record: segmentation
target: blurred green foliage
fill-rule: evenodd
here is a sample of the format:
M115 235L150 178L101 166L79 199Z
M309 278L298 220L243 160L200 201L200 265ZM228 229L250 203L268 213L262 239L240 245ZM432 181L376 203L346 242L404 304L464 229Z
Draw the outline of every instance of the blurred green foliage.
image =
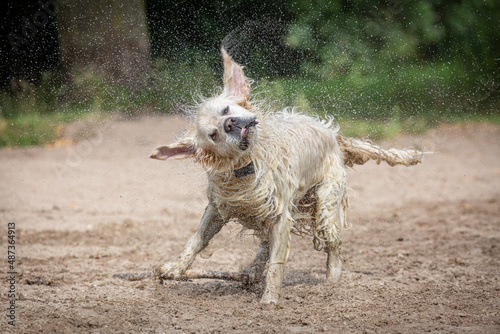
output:
M192 104L200 97L196 94L207 96L213 94L218 84L210 67L203 63L191 64L187 62L170 63L162 59L157 59L153 64L152 70L144 89L133 93L125 87L116 84L107 77L98 75L89 68L79 70L74 84L70 86L61 82L60 75L47 71L38 84L34 85L25 80L12 80L10 92L0 92L0 146L23 146L41 144L58 139L58 125L95 113L107 113L120 112L130 115L146 112L169 113L182 112L185 104Z
M297 106L305 112L334 115L345 127L345 131L377 138L401 131L418 132L442 120L471 120L486 119L498 122L500 112L500 2L493 0L477 0L449 1L442 0L362 1L262 1L181 0L175 1L147 0L146 4L154 62L146 87L139 92L132 92L87 69L81 69L75 86L69 87L64 84L56 71L44 72L35 85L30 78L12 78L9 85L0 95L0 145L35 144L37 140L17 141L5 133L31 132L30 127L22 124L21 119L49 119L48 114L66 113L76 115L97 110L135 113L139 111L176 112L199 95L209 95L220 85L222 68L219 53L221 43L237 61L244 65L247 75L255 80L255 98L264 98L276 107ZM62 117L54 117L53 122L65 121ZM31 112L41 117L26 117Z
M290 25L287 43L296 47L313 49L315 57L302 63L303 72L309 77L316 78L318 82L329 82L338 90L337 97L350 96L344 101L355 107L354 114L361 112L362 117L388 117L393 108L398 108L406 116L413 116L427 112L442 113L497 113L500 87L500 3L496 1L424 1L406 0L397 2L387 1L304 1L296 3L297 12L303 13ZM346 106L341 109L346 112L353 108Z

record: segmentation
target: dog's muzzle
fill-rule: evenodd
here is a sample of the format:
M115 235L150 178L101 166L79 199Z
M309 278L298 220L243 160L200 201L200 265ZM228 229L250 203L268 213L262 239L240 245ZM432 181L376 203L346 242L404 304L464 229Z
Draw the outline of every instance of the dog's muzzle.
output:
M251 117L228 117L224 122L224 131L228 134L234 137L240 141L239 148L243 150L247 149L249 145L248 139L249 129L254 126L258 123L256 120L256 116Z

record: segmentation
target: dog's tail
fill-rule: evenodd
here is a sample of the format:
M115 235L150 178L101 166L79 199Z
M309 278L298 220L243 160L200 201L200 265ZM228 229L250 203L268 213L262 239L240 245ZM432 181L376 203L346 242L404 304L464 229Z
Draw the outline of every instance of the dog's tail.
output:
M393 148L386 150L368 141L345 137L339 134L337 140L343 153L344 160L344 164L351 167L354 165L362 165L369 160L373 160L378 164L383 160L391 166L400 165L411 166L422 162L422 156L427 153L414 149L395 149Z

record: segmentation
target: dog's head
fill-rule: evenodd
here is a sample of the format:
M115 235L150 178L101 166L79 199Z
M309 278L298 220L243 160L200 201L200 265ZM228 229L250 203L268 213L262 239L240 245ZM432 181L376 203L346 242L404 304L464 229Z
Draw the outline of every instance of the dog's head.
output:
M257 115L249 103L250 91L250 81L245 77L242 67L231 59L224 49L222 55L224 63L224 72L223 76L224 90L220 95L210 98L201 103L196 112L194 130L176 142L166 146L160 146L153 151L150 157L156 159L165 160L169 158L180 158L195 157L204 167L214 170L224 170L237 167L244 163L248 163L250 152L257 138L257 131L255 126L257 122Z

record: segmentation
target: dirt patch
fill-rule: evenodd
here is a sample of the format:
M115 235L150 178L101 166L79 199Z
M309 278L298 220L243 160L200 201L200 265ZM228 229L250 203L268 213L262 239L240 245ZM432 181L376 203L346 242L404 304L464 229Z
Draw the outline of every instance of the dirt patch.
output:
M369 163L350 170L351 206L348 217L353 227L343 235L344 274L339 286L324 282L326 254L313 250L311 239L294 238L286 270L282 302L277 307L258 304L262 286L245 287L242 283L213 280L172 282L163 287L153 278L136 281L126 281L111 277L116 273L145 272L177 254L197 227L206 203L205 193L206 182L202 171L190 161L159 162L146 158L155 146L169 142L186 127L180 118L147 118L100 124L94 137L83 139L75 146L0 150L0 203L1 239L5 254L8 221L16 222L17 309L15 329L2 317L0 331L33 332L283 333L391 332L500 333L500 127L477 124L458 126L444 125L421 137L404 136L381 144L385 147L418 145L438 153L426 158L422 165L406 168ZM213 241L211 258L195 260L194 269L237 271L251 261L257 248L257 241L249 234L240 235L238 226L230 225ZM6 286L3 280L2 307L7 307ZM8 272L4 259L3 274Z

